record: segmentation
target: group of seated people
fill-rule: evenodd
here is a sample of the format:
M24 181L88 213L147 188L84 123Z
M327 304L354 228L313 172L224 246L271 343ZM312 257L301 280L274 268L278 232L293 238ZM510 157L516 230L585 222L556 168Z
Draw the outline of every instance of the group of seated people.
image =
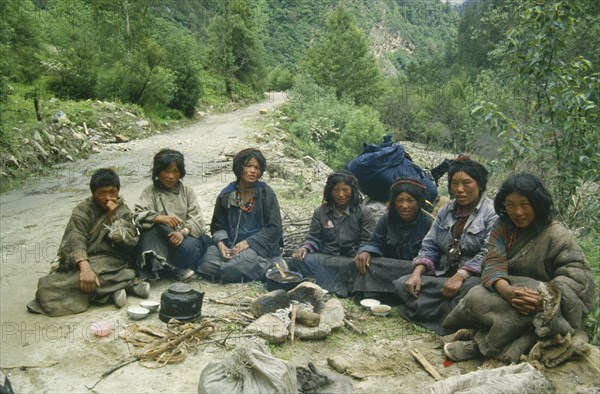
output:
M583 317L594 309L595 284L588 262L567 228L554 219L552 199L536 175L516 172L503 182L493 200L484 195L489 173L482 164L461 155L448 168L448 192L452 199L433 216L423 209L428 198L425 186L416 179L400 178L391 185L388 211L376 221L370 208L363 204L356 177L346 170L331 173L326 182L321 206L315 208L305 241L290 254L289 269L314 278L317 284L340 297L371 297L395 300L400 316L442 335L461 333L443 347L448 358L458 361L480 356L511 359L528 353L539 339L559 335L575 335L581 332ZM152 183L143 191L132 212L119 196L120 180L112 169L98 169L90 180L91 195L74 209L59 248L57 268L39 280L35 299L26 306L30 311L55 316L82 312L93 302L125 306L127 294L147 299L151 281L166 274L179 281L200 276L223 282L262 281L267 270L282 258L283 234L279 204L274 190L260 179L266 169L266 160L259 150L252 148L241 150L233 159L234 180L217 195L208 237L205 231L199 205L193 189L181 182L186 174L182 152L164 148L153 157Z

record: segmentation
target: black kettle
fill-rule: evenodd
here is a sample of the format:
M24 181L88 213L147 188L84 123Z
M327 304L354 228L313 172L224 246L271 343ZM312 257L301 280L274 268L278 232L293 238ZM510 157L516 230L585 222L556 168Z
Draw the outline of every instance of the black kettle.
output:
M171 319L176 319L182 322L187 322L195 320L201 317L201 311L204 293L193 289L189 283L172 283L167 290L162 293L161 298L161 305L159 315L160 320L167 322Z

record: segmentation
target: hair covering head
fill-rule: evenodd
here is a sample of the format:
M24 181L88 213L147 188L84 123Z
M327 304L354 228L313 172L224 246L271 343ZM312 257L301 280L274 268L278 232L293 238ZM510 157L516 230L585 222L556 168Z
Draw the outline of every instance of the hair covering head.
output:
M236 182L239 182L242 176L243 169L247 162L253 158L256 159L261 172L261 176L265 172L266 168L266 160L261 151L255 148L248 148L242 150L235 155L232 165L232 169L236 177Z
M347 170L340 170L329 175L325 185L323 197L324 203L332 207L334 204L332 193L334 187L341 182L346 184L352 188L352 194L349 204L350 208L356 208L362 201L362 197L359 191L358 180L354 175L354 174Z
M155 186L159 187L161 186L159 178L159 173L167 169L171 164L175 164L178 169L180 173L180 179L184 178L186 174L185 166L184 161L184 157L182 153L176 150L166 148L161 150L153 157L152 172L152 179Z
M406 192L416 199L419 205L419 208L424 209L428 198L428 194L425 185L419 181L415 179L409 178L400 178L393 183L390 188L390 199L389 201L390 207L396 199L400 193Z
M465 173L476 181L482 194L486 190L488 171L483 165L469 158L469 156L460 155L452 161L448 170L448 191L450 195L452 195L451 184L452 178L456 173L461 171Z

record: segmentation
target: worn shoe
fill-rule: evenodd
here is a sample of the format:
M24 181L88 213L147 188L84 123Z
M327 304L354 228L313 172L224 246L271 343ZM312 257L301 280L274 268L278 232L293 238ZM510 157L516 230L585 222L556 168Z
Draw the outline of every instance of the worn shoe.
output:
M115 305L119 308L121 308L125 306L127 302L126 291L123 289L122 289L115 291L112 295L112 299Z
M444 343L448 343L458 341L471 341L474 339L475 335L475 330L471 329L462 328L455 332L455 333L447 335L442 337Z
M192 269L186 268L182 268L184 269L175 269L173 272L173 278L178 281L184 281L194 279L195 273Z
M149 283L145 281L139 281L127 289L128 293L140 298L146 299L149 298L150 294L150 283Z
M444 352L448 358L454 361L464 361L472 359L477 357L481 355L475 342L473 341L457 341L453 342L447 343L444 346Z

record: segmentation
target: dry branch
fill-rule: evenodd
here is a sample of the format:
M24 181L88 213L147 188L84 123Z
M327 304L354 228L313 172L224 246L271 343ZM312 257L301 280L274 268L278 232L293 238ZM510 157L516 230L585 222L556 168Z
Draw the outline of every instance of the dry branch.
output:
M290 343L292 346L294 342L295 332L296 318L299 305L295 304L296 305L293 305L291 310L290 325L290 329L289 327L290 333Z
M433 376L435 380L443 380L443 378L439 373L420 352L416 349L409 349L410 352L413 356L424 368L431 376Z
M345 325L346 326L351 330L356 333L360 335L365 335L365 332L360 329L354 325L351 321L346 318L344 318L343 321Z
M103 373L93 386L85 386L90 390L94 389L99 382L117 370L138 360L145 366L144 361L154 361L160 364L175 363L182 362L187 354L185 347L188 340L199 341L198 335L200 338L210 336L214 331L214 326L209 322L205 322L196 327L192 324L185 324L180 326L181 331L167 334L162 333L164 336L145 346L141 349L133 352L133 355L126 358L119 363ZM133 325L134 334L140 331L152 331L154 336L158 331L143 326ZM141 343L137 339L136 343ZM128 340L127 336L124 340ZM131 335L128 339L131 340Z

